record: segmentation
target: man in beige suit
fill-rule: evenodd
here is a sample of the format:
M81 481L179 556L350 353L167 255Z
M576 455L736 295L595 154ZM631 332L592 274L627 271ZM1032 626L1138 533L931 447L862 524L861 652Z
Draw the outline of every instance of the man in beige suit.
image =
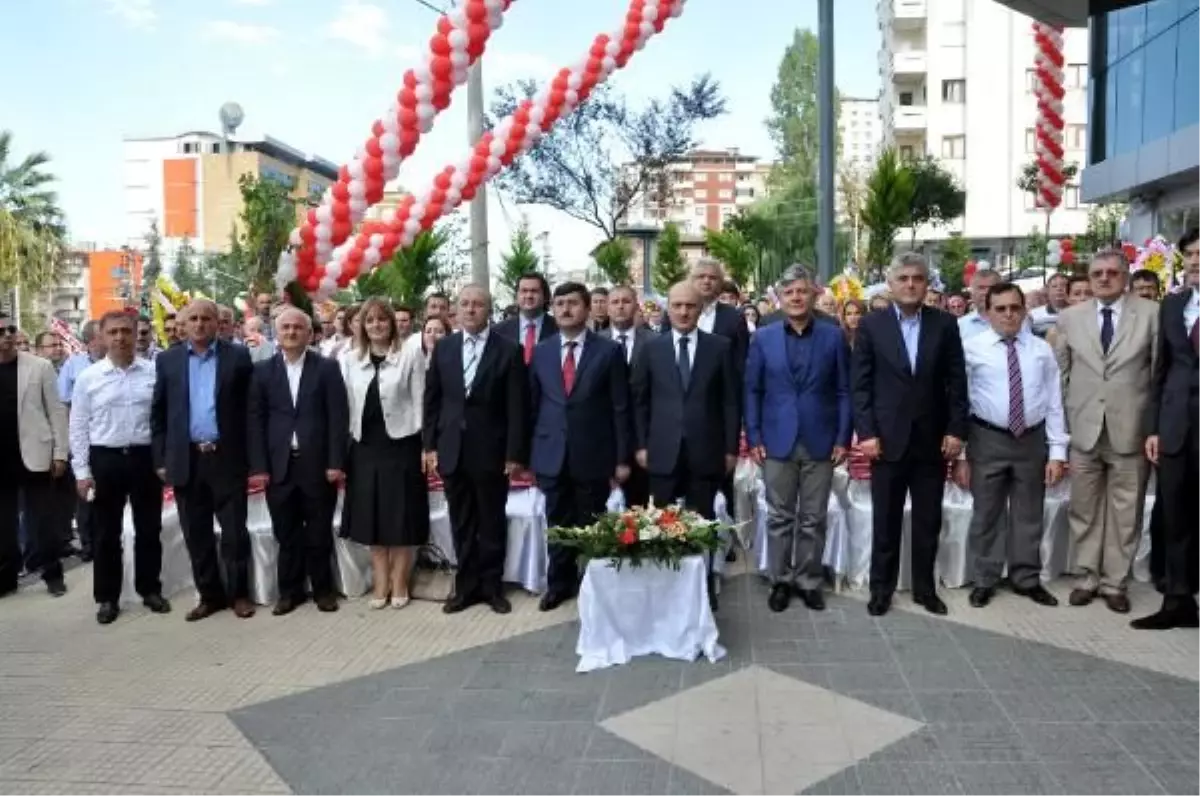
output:
M51 594L58 597L66 593L59 553L61 544L56 525L44 519L52 514L53 479L63 476L68 458L67 411L58 396L55 369L49 361L17 350L17 328L13 319L0 313L0 598L17 590L22 555L18 545L19 495L24 494L26 514L31 520L44 579Z
M1069 431L1071 487L1069 520L1081 576L1069 599L1071 606L1088 605L1098 592L1112 611L1126 614L1131 608L1125 589L1131 562L1140 538L1148 465L1144 452L1145 439L1152 433L1159 316L1157 304L1125 292L1129 275L1128 262L1119 250L1108 250L1095 254L1087 272L1093 297L1061 312L1057 324L1056 354L1063 380L1063 394Z

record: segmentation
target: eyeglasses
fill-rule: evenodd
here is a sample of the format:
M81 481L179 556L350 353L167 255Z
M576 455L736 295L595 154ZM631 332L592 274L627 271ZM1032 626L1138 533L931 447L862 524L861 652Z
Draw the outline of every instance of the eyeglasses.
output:
M1016 314L1022 311L1024 307L1018 304L1012 305L993 305L990 311L1000 314Z
M0 326L0 335L13 335L15 336L18 332L18 326L10 324L6 326Z
M1123 272L1117 269L1097 269L1089 272L1089 277L1093 279L1108 278L1112 279L1119 278Z

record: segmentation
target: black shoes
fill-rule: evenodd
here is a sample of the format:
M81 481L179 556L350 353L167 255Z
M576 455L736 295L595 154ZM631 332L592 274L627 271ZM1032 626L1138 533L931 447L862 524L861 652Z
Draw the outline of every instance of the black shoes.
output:
M106 602L99 604L96 617L99 624L104 625L108 625L115 621L119 614L119 609L116 603Z
M512 609L511 604L505 596L497 594L486 601L494 613L499 614L509 614Z
M1197 628L1200 624L1200 616L1195 599L1165 597L1162 606L1158 612L1130 622L1132 628L1142 630L1168 630L1176 628Z
M1059 603L1056 597L1052 594L1039 583L1027 589L1013 587L1013 592L1020 596L1026 597L1041 605L1049 607L1057 606Z
M773 586L768 599L768 605L771 611L778 613L787 609L790 601L791 593L791 587L785 583L778 583Z
M923 606L927 612L937 615L946 615L948 612L947 606L935 593L921 594L914 593L913 598L914 603Z
M1106 605L1111 611L1122 614L1126 614L1130 612L1131 608L1130 602L1126 594L1122 593L1106 593L1101 595Z
M319 612L330 613L335 612L339 610L339 605L336 597L331 594L327 594L315 598L315 604Z
M571 598L571 595L559 592L547 592L541 597L538 607L539 611L544 612L548 612L555 609Z
M298 607L298 603L294 600L286 597L281 597L272 609L272 615L277 616L284 616L293 612Z
M882 593L872 593L868 602L867 609L870 616L878 617L886 614L889 610L891 606L891 595Z
M46 582L48 592L51 596L56 598L64 596L67 592L67 588L62 578L54 579Z
M455 594L448 599L443 605L443 613L448 614L458 613L475 604L478 600Z
M826 606L822 591L819 589L797 589L797 596L803 601L807 608L814 611L823 611Z
M982 587L978 586L973 588L969 596L969 603L972 607L979 608L985 607L991 600L995 593L994 587Z
M170 603L160 594L151 594L143 597L143 605L153 613L162 614L170 613L171 609Z
M1068 601L1071 606L1078 607L1088 606L1095 598L1095 592L1080 588L1073 588L1069 595Z

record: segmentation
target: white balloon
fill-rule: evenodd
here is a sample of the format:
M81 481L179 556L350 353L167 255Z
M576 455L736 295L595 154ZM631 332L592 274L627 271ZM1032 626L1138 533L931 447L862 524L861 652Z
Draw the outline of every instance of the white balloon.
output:
M362 180L365 175L361 160L355 159L347 164L347 168L348 172L353 179Z
M573 71L569 77L567 82L569 89L577 89L581 86L582 82L581 74L583 70Z
M502 164L499 158L495 156L490 156L488 159L488 175L491 176L499 172L502 167Z
M504 5L504 0L485 0L485 5L489 12L496 12L503 11Z
M427 82L421 82L413 90L415 96L418 101L418 109L422 103L428 103L432 98L433 94L431 85Z
M658 18L658 11L657 6L649 3L648 3L643 7L642 16L643 20L652 22Z
M492 140L489 148L491 156L497 158L503 154L507 148L507 142L502 138L497 137Z
M401 163L401 157L388 153L383 156L382 160L384 168L384 174L385 180L390 180L395 179L399 172Z
M539 105L535 105L529 109L529 119L532 124L539 125L545 117L544 109Z
M639 38L647 38L653 35L655 31L653 23L648 21L644 21L640 23L640 34Z
M617 65L615 58L610 56L605 56L602 60L602 68L606 76L616 69Z
M377 265L382 260L381 252L373 247L364 252L363 261L364 265L369 269Z
M332 223L332 211L330 206L326 205L321 205L316 209L315 214L318 223L327 224Z
M404 233L406 240L406 244L412 240L420 230L420 222L411 217L404 223Z
M399 153L400 147L400 139L396 133L389 131L383 134L378 140L385 157L388 153Z
M467 67L470 62L469 55L464 51L454 51L449 56L452 66L456 69L462 69Z
M351 198L361 198L365 197L365 183L362 178L356 178L351 180L347 187L348 192Z
M464 68L456 68L452 70L452 81L454 85L463 85L467 80L469 76L468 69Z
M621 43L623 32L618 32L620 33L613 34L606 45L605 50L608 55L615 58L620 53L621 47Z
M466 170L456 170L451 176L450 180L451 188L460 191L468 183L468 174Z
M676 1L670 10L670 16L677 19L683 13L684 7L684 0L676 0Z
M447 15L453 27L460 29L465 29L468 24L464 5L456 7Z
M327 275L321 280L319 289L321 294L320 297L323 300L337 291L337 284L335 278Z
M445 191L445 201L447 206L456 206L461 200L461 194L459 189L452 186Z
M465 31L457 27L447 34L447 39L452 49L456 51L465 51L469 43L469 37Z
M488 25L492 32L499 30L503 25L503 17L501 12L498 11L489 13L488 18Z
M1050 239L1047 243L1047 248L1048 252L1061 252L1061 241L1057 239Z
M1046 260L1047 264L1053 267L1057 267L1061 262L1061 254L1058 252L1052 252L1048 254Z
M568 89L565 93L566 104L573 107L578 104L578 92L573 89Z
M368 203L364 197L351 196L348 204L351 210L351 211L360 210L365 210L369 207Z
M384 235L380 233L372 233L369 238L370 247L379 248L383 245L384 239Z
M328 225L318 224L315 229L315 237L320 241L331 241L332 237L332 228Z
M301 246L303 242L299 228L293 229L289 236L289 244L293 246ZM284 254L287 255L286 251Z
M432 77L428 63L423 61L414 66L412 70L419 85L420 84L426 84L430 82Z
M343 266L342 261L335 260L327 264L325 270L326 277L336 280L343 272Z
M423 218L426 208L426 202L422 199L417 199L411 206L409 216L410 220L415 220L418 222Z

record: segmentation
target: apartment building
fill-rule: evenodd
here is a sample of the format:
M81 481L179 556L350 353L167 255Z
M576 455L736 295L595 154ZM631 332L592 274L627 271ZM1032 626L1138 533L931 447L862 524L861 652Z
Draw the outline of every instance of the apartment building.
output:
M880 110L883 142L905 156L933 155L958 179L968 195L965 215L951 226L917 230L917 240L933 244L957 231L972 242L976 255L1004 263L1033 228L1043 229L1046 215L1034 205L1033 196L1015 187L1023 166L1035 159L1034 131L1037 115L1033 80L1034 48L1031 17L993 0L880 0L877 6L882 43L878 59L881 78ZM1084 168L1087 153L1088 31L1069 27L1064 36L1066 94L1064 104L1066 160ZM1052 216L1050 235L1072 235L1086 230L1087 215L1077 179L1065 188L1062 206Z
M840 144L838 163L839 170L846 169L862 175L870 174L880 150L882 141L882 125L880 115L880 104L878 98L860 98L842 96L839 103L838 127Z

